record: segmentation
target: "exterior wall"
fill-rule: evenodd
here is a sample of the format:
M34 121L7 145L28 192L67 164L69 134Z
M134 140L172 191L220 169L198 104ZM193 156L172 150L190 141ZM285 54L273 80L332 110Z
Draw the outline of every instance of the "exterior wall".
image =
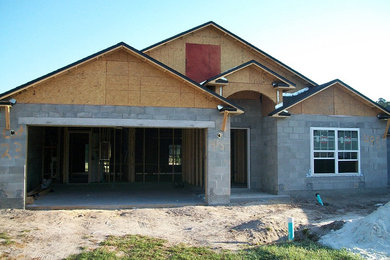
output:
M16 129L16 134L12 136L4 129L4 125L0 126L1 135L0 140L0 207L22 208L24 204L24 197L25 185L24 168L26 163L27 137L27 125L17 123L27 119L32 123L43 119L44 125L56 119L62 119L63 125L74 126L75 119L94 119L98 120L108 119L112 120L119 119L130 122L135 119L147 122L157 121L162 122L176 122L180 124L187 121L195 122L212 122L215 127L207 127L207 166L206 189L206 203L211 204L229 203L230 197L230 121L227 122L227 129L221 138L216 137L222 124L223 116L215 109L170 108L158 107L103 106L81 105L28 104L17 103L11 110L11 129ZM1 113L0 122L4 123L4 113ZM170 124L165 127L175 127ZM33 139L29 143L34 144Z
M192 85L170 74L170 72L165 72L146 61L142 61L138 56L129 53L123 50L116 50L114 52L87 63L71 69L67 72L42 82L32 87L13 96L19 103L62 104L99 105L142 106L173 107L210 108L215 108L220 102L215 98Z
M225 204L230 202L230 194L231 193L230 180L230 118L226 125L226 129L221 138L217 137L221 127L223 118L221 115L217 115L216 124L216 128L209 128L207 132L207 166L206 189L206 202L210 205Z
M375 117L378 113L378 109L373 107L361 98L355 95L350 91L347 91L343 86L337 84L329 88L318 93L306 100L288 109L290 113L295 114L309 114L332 115L339 115L362 116L370 116Z
M385 123L374 117L342 116L300 115L294 115L285 119L278 119L277 125L278 161L278 193L288 193L289 191L304 190L356 189L359 188L369 188L386 187L387 183L387 161L386 142L382 137L385 127ZM362 176L341 176L319 177L308 176L310 172L310 127L360 128L360 156L361 172Z
M255 60L281 75L293 82L297 84L297 90L305 87L308 84L302 79L278 64L274 61L260 54L256 51L239 42L213 26L212 25L184 36L145 52L147 54L183 74L185 74L186 43L221 45L221 72L223 72L251 60Z
M278 190L278 181L279 177L278 173L279 167L279 155L277 124L277 118L269 117L265 117L263 121L262 127L263 131L263 141L264 145L262 151L260 155L262 164L261 170L262 178L261 186L261 190L267 192L274 194L277 194Z
M5 131L5 124L4 111L0 108L0 184L0 208L24 208L24 188L25 184L24 171L24 166L26 162L26 154L27 132L26 126L18 125L16 117L15 118L14 108L11 108L11 129L15 129L15 134L11 136L10 131Z
M229 75L225 76L228 80L229 84L223 88L223 96L228 97L238 92L243 91L253 91L261 93L271 99L275 104L277 101L277 91L272 85L273 82L279 80L277 78L260 69L254 65L245 68Z

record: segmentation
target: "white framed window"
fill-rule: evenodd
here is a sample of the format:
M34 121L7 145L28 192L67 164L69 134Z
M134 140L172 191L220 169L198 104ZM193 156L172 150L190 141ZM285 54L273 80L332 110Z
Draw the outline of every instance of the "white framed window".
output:
M181 145L169 145L169 151L168 164L171 165L181 165Z
M330 128L310 127L311 139L311 176L328 176L343 175L360 175L360 133L358 128Z

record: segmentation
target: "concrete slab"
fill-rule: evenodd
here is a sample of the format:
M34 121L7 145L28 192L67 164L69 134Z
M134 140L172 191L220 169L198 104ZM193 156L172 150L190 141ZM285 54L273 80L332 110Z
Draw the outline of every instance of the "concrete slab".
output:
M275 195L267 193L257 191L253 191L246 189L232 189L231 192L230 201L234 203L235 202L260 202L264 203L266 202L279 203L283 203L290 202L290 196L288 195Z
M200 190L194 190L190 188L176 188L171 184L117 184L58 184L53 186L53 191L44 196L37 198L32 205L26 205L26 209L44 210L45 209L121 209L130 208L153 207L173 207L191 205L205 205L204 196Z

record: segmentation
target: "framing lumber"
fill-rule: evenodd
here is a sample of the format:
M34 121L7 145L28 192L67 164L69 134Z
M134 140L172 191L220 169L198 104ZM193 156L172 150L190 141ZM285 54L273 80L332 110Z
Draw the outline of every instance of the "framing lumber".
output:
M158 179L158 184L160 181L160 140L161 142L160 138L161 140L160 133L160 128L158 128L158 163L157 167Z
M5 130L10 130L10 107L12 106L7 105L5 107L4 105L5 113Z
M128 155L129 153L128 160L129 160L128 167L128 179L131 183L135 182L135 131L137 131L133 128L131 128L129 129L128 148L129 150Z
M385 132L383 138L386 139L387 137L388 132L390 127L390 121L388 118L386 127Z
M224 132L226 129L227 120L229 113L226 109L223 113L223 117L224 115L222 123L221 130L222 131Z
M113 132L113 141L114 145L113 158L113 182L116 182L116 130L114 127Z
M146 161L145 163L146 158L145 151L146 153L145 149L146 145L145 147L145 128L143 128L143 180L142 180L144 184L145 182L145 177L146 171L145 173L146 167L145 165Z
M175 178L175 157L176 153L175 144L175 130L176 129L172 128L172 140L173 152L172 150L173 154L172 167L172 181L174 184Z
M69 155L69 138L68 134L69 132L67 127L65 127L64 132L64 136L63 141L64 139L64 145L63 162L63 183L68 183L68 179L69 163L69 159L68 161Z

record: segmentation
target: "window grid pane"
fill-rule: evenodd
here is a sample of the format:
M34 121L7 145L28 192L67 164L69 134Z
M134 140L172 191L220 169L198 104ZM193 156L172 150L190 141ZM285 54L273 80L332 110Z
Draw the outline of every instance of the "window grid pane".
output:
M313 130L313 152L314 172L315 174L338 173L359 173L359 163L359 138L358 131L354 130ZM337 134L337 147L335 147L335 137ZM335 150L336 153L330 151Z
M313 133L314 138L313 139L314 150L334 150L335 148L335 143L334 130L314 130Z

